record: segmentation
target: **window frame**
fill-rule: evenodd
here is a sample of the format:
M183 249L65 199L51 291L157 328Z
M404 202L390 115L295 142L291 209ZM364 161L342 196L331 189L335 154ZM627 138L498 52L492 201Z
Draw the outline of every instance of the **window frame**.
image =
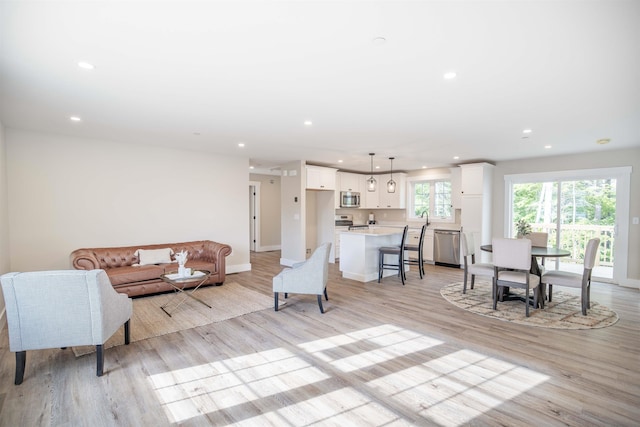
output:
M406 216L408 221L424 221L424 218L415 215L415 184L429 183L429 222L435 221L443 223L451 223L455 222L454 190L454 181L451 174L433 174L426 176L415 176L407 178L408 189L407 194L407 201ZM436 182L442 182L444 181L449 182L450 189L451 209L451 215L447 217L433 216L435 204L435 192Z

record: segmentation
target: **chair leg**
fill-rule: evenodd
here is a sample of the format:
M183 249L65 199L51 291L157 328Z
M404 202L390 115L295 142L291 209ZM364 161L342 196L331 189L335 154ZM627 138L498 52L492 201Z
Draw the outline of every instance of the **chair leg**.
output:
M493 286L493 310L496 310L497 308L498 294L498 288L497 283L498 282L494 281Z
M124 323L124 331L125 345L129 345L130 343L130 319Z
M323 315L324 311L322 303L322 295L317 295L317 299L320 310L320 311Z
M104 352L103 345L96 345L96 354L97 368L96 373L99 377L103 375L104 357Z
M325 287L324 291L324 295L326 300L328 301L328 297L327 290Z
M15 353L16 361L16 367L14 385L20 385L23 381L26 363L26 351L19 351Z
M463 294L466 294L467 286L468 276L466 271L464 272L463 289Z
M274 292L274 311L278 312L279 298L279 294L278 292Z
M528 284L526 287L525 306L525 311L526 317L529 317L529 306L530 290Z
M380 283L382 277L383 269L384 258L384 254L380 253L379 256L379 261L378 265L379 269L378 274L378 283Z
M552 284L549 284L548 287L548 301L551 302L552 300Z
M472 273L471 278L470 289L474 290L475 279L475 275L473 274Z

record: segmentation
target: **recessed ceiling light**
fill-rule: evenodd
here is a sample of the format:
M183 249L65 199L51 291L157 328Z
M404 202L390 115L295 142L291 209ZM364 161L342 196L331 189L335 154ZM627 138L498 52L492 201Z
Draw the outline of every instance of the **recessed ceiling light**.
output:
M304 125L309 126L310 126L314 123L311 122L313 121L308 120L304 121Z
M79 61L77 64L79 68L85 69L87 70L91 70L95 69L95 66L92 64L88 62L84 61Z
M249 169L254 169L254 166L249 166Z
M456 78L457 74L456 72L450 71L448 72L447 72L443 75L444 79L446 79L450 80Z
M453 159L455 160L457 160L461 157L457 156L454 156Z
M544 147L545 149L549 149L553 147L550 145L545 145Z
M525 129L521 132L524 134L528 134L532 133L532 130L530 129Z
M382 37L375 37L372 41L374 45L382 45L386 43L386 38Z
M422 166L422 169L426 169L428 167L426 166Z
M343 163L343 160L338 160L338 163Z
M605 145L611 142L609 138L604 138L596 141L598 145Z
M246 146L245 145L244 143L238 143L238 147L242 148Z
M78 116L71 116L69 117L70 121L76 122L80 122L82 119Z
M380 166L375 166L375 169L380 169Z

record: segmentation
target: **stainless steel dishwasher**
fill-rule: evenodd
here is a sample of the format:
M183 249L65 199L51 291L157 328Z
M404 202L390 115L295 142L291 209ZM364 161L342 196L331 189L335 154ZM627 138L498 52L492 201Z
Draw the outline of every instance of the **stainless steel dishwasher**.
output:
M436 229L434 232L434 260L436 265L460 268L460 231L452 230Z

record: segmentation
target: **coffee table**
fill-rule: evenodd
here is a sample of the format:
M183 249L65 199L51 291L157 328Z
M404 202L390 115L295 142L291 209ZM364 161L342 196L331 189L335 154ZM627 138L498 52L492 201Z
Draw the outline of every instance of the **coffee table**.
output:
M202 300L193 295L207 280L212 272L205 270L197 270L192 273L192 275L180 277L177 273L172 273L162 274L160 277L163 281L171 285L174 289L173 298L170 298L165 304L160 307L168 316L172 317L171 313L168 311L170 305L174 305L171 311L175 312L189 297L201 303L210 308L212 307ZM185 290L186 285L194 288L189 291ZM181 294L182 298L178 301ZM196 283L195 287L191 286Z

